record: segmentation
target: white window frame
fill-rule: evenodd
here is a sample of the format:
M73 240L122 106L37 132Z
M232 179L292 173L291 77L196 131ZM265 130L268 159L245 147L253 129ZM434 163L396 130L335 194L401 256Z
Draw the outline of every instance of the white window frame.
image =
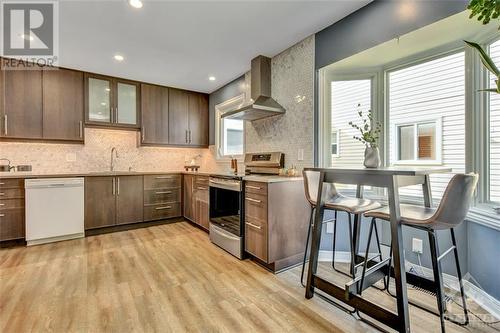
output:
M319 92L319 97L322 102L320 105L318 119L318 128L319 132L318 139L318 164L324 167L329 167L333 158L337 158L341 157L340 135L340 129L336 129L338 138L337 143L337 155L331 154L331 133L332 129L331 122L331 82L336 81L371 80L371 103L370 108L374 117L373 122L381 121L380 111L381 109L378 101L378 96L379 78L382 72L375 70L370 71L357 74L348 73L344 74L341 73L333 75L326 74L322 71L319 72L320 79ZM379 147L383 147L384 139L381 136Z
M243 121L243 150L242 154L236 155L223 155L223 149L224 139L222 129L222 116L226 113L237 109L241 107L245 102L246 98L246 94L244 93L216 105L215 106L215 137L216 159L221 161L230 160L231 156L239 160L243 160L245 149L245 135L246 123L247 122Z
M410 122L400 122L393 124L392 129L392 133L394 140L394 148L392 154L392 165L443 165L442 156L442 117L438 118L416 119ZM418 150L418 125L428 124L434 122L436 131L436 159L432 160L417 160ZM405 126L411 126L412 124L414 127L414 149L415 159L409 160L398 160L399 145L399 141L398 128Z

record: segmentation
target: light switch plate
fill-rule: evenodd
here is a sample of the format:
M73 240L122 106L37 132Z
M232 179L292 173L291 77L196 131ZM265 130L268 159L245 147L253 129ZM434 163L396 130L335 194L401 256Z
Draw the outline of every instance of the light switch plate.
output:
M422 239L414 238L412 240L412 250L413 252L422 254L423 252L423 243Z
M327 223L326 229L326 233L329 234L333 234L334 224L332 223Z

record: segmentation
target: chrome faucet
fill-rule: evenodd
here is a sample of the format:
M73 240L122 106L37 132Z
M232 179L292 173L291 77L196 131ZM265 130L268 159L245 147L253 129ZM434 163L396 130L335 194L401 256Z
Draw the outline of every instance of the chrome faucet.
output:
M118 154L116 147L113 147L111 150L111 154L110 171L113 172L114 170L115 165L114 157L118 158L119 157Z

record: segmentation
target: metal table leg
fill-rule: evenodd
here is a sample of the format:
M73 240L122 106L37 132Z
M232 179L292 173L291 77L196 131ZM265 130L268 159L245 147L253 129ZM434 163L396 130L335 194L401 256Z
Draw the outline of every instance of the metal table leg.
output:
M405 264L403 242L402 231L402 227L400 223L401 216L399 199L398 176L392 176L392 180L388 187L388 197L391 220L391 231L395 279L395 283L397 298L397 311L399 319L399 332L410 332L410 323L408 307L408 298L406 284Z

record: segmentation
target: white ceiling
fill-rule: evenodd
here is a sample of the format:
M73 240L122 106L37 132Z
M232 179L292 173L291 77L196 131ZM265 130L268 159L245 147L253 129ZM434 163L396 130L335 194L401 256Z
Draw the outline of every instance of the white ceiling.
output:
M198 91L211 92L249 70L251 59L259 54L274 56L297 42L348 15L367 4L372 0L316 1L155 1L144 0L143 9L133 9L126 0L110 1L60 1L59 14L60 33L59 40L59 66L66 67ZM123 54L125 61L117 63L112 56L117 53ZM215 82L208 81L210 75L217 77Z

